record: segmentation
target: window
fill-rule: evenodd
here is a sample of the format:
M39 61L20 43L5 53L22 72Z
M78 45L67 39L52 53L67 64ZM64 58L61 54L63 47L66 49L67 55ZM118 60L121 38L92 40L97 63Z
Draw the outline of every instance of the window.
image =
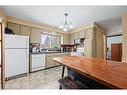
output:
M56 48L60 48L61 36L57 35L54 35L43 33L41 35L41 41L40 45L42 49Z

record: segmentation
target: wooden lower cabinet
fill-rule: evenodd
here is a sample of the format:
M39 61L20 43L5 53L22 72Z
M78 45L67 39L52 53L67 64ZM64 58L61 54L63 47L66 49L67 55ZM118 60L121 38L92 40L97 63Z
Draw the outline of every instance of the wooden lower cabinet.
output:
M52 59L53 58L52 54L47 54L46 57L46 68L53 67L55 66L55 64Z
M46 68L54 67L55 66L59 66L60 64L59 63L52 60L52 58L58 57L67 56L71 54L68 52L66 53L54 53L46 54L46 65L45 63Z

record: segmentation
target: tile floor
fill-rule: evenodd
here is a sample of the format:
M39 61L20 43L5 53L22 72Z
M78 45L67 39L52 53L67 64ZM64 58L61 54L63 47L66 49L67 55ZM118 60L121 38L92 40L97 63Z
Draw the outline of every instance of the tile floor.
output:
M58 66L60 67L56 67L40 71L32 73L31 72L28 76L17 78L18 79L14 79L7 81L6 82L5 89L59 89L59 85L58 80L59 79L61 78L62 68L62 66ZM67 69L65 72L65 76L67 73Z

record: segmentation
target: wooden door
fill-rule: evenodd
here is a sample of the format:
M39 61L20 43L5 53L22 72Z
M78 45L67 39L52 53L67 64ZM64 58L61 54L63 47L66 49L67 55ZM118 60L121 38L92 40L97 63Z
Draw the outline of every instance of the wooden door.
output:
M116 61L121 61L122 57L122 43L118 44L111 44L111 60Z

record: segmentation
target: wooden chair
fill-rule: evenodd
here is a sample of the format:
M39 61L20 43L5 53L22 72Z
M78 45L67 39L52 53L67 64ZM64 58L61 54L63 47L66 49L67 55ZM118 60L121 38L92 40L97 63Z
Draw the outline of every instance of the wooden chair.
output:
M67 76L66 77L62 77L64 78L58 80L58 81L60 84L60 89L80 89L81 87L71 78Z

